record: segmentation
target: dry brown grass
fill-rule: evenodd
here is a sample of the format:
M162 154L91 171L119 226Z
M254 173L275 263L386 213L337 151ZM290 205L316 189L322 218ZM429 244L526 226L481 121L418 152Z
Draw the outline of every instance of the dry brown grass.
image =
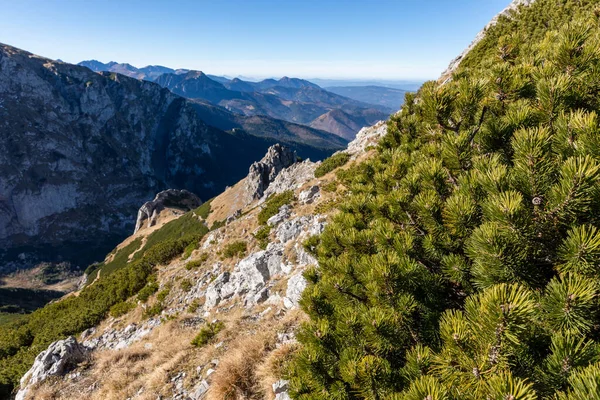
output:
M265 397L259 378L256 373L260 363L265 357L274 347L276 338L270 331L269 333L243 337L240 338L233 343L225 356L220 362L217 370L212 377L212 382L207 396L207 400L261 399Z
M273 398L272 384L281 378L284 366L295 349L294 345L286 345L276 346L278 332L287 332L295 329L305 317L299 310L288 313L281 321L275 319L259 321L260 326L258 331L238 330L238 336L232 340L226 353L221 359L216 371L212 376L211 386L207 396L207 400L247 400Z
M286 365L292 360L292 357L298 348L298 344L283 344L268 354L264 360L256 369L255 375L265 399L273 400L275 397L271 386L283 377Z
M225 192L215 198L211 203L211 212L206 220L210 227L214 222L223 220L234 213L237 209L242 209L246 206L245 202L246 200L245 179L243 179L232 187L228 188Z

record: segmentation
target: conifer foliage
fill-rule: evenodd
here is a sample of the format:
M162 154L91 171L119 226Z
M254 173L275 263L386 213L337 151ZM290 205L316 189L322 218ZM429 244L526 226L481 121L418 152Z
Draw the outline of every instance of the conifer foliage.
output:
M321 265L305 273L309 283L300 303L310 318L297 335L302 346L288 370L294 399L448 400L455 399L600 399L600 126L597 113L600 100L600 37L597 1L540 0L491 30L448 83L427 82L417 95L408 95L403 109L391 119L377 156L340 177L351 193L322 236L310 241Z

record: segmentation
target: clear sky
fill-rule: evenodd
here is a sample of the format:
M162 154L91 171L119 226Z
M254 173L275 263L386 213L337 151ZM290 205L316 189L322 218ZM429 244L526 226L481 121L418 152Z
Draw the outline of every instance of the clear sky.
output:
M452 59L462 51L489 20L506 6L511 0L201 0L95 0L0 0L0 42L18 47L43 56L75 63L87 59L127 62L139 67L157 64L177 68L198 69L210 74L262 77L287 75L308 78L340 78L427 79L438 77Z

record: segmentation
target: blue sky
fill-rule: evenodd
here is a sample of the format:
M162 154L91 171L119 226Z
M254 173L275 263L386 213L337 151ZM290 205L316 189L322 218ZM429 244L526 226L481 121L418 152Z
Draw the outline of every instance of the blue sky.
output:
M0 0L0 41L47 57L73 62L89 59L128 62L138 67L157 64L178 68L199 69L211 74L265 77L288 75L309 78L429 79L438 77L451 60L463 50L486 23L511 1L507 0L275 0L173 0L169 1L141 0Z

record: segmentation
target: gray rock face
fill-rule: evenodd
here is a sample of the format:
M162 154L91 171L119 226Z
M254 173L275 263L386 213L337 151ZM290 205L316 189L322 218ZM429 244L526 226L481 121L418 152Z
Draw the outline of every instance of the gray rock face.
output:
M310 204L320 197L320 190L319 186L314 185L308 189L301 192L298 199L301 204Z
M286 296L284 299L284 305L289 309L297 308L303 292L307 285L307 281L300 273L294 275L288 280L288 284L286 292Z
M295 152L286 147L279 144L275 144L269 148L266 155L258 162L253 163L250 167L248 175L246 179L246 187L248 195L248 201L256 200L262 197L265 191L281 171L295 163L297 158Z
M228 283L230 278L229 272L223 272L213 281L211 285L207 288L205 298L205 308L209 309L213 308L219 304L221 300L221 293L224 285Z
M19 248L36 247L38 259L52 261L55 254L83 265L106 253L116 243L131 232L138 207L165 187L185 187L205 192L207 185L215 185L215 175L207 172L214 163L211 151L217 141L218 131L205 125L187 101L154 84L116 75L94 73L87 68L48 60L0 43L0 247L18 255ZM95 258L80 260L70 253L81 253L82 245ZM0 263L6 267L9 260L2 259ZM96 244L101 247L93 254Z
M141 324L137 324L133 323L120 330L110 328L103 332L101 336L95 338L84 340L82 344L87 348L95 350L104 349L123 349L140 340L152 332L152 330L161 324L160 318L153 318ZM88 335L82 335L82 339L86 337Z
M282 222L290 217L290 213L291 207L288 205L282 205L279 210L278 213L271 217L267 220L267 224L270 226L276 226Z
M238 262L231 274L225 272L220 275L209 286L206 291L205 310L209 310L215 307L222 301L238 296L243 298L245 305L250 306L265 301L268 297L268 290L266 286L269 280L274 276L281 273L283 267L282 263L283 249L281 245L270 246L267 250L254 253Z
M293 190L299 188L306 182L314 178L314 171L316 168L317 164L306 159L305 161L293 164L293 165L281 171L265 191L263 198L265 198L273 194L278 194L288 190Z
M320 220L324 219L324 216L320 215L313 215L309 216L302 216L283 222L276 228L275 233L276 236L279 241L284 244L292 240L296 239L302 235L307 238L308 237L322 233L325 227L325 222Z
M355 139L351 142L349 144L346 151L349 154L355 156L360 154L364 152L368 146L376 145L381 138L387 134L387 126L385 122L381 122L373 126L364 128L360 130Z
M290 381L281 379L272 385L273 392L275 395L275 399L278 400L286 400L290 399L290 398L287 392L289 388L289 382Z
M169 189L159 193L155 196L154 200L144 203L138 212L134 233L143 227L144 223L148 222L148 227L153 226L156 222L157 215L166 207L171 207L180 208L186 211L192 210L200 206L202 202L200 198L194 194L186 190Z
M485 26L483 30L478 33L470 45L458 56L452 61L448 67L442 74L443 78L452 74L457 69L461 62L470 51L484 38L486 33L489 28L497 24L499 19L502 17L510 17L511 13L518 9L521 6L527 7L534 3L535 0L512 0L512 2L503 10L500 13L493 17L491 21Z
M30 387L49 378L51 376L57 376L64 375L67 371L85 358L86 348L78 343L74 336L69 338L52 343L47 349L39 354L36 358L34 364L31 368L21 379L21 386L16 396L16 400L24 400L27 393Z

